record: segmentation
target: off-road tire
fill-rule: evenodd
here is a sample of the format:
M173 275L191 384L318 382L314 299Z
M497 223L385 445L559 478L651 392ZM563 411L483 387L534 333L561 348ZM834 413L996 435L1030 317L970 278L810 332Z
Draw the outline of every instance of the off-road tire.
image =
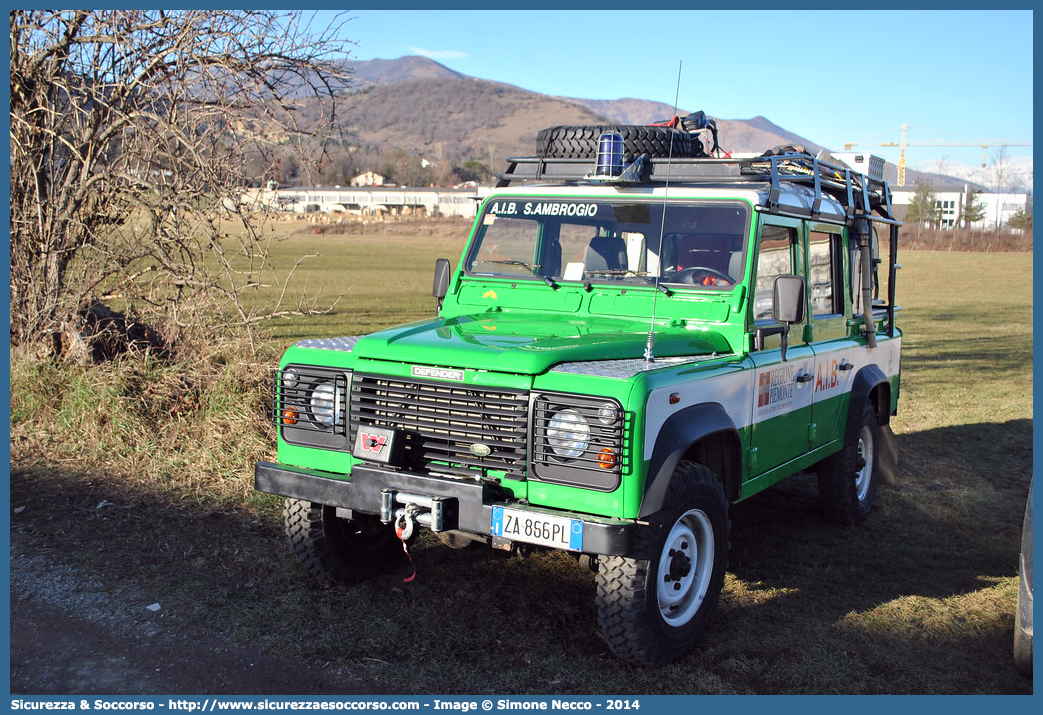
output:
M1013 654L1015 667L1022 676L1032 679L1033 672L1033 511L1032 504L1034 481L1030 485L1023 524L1022 541L1019 559L1019 589L1015 614L1015 626L1013 644Z
M616 656L633 664L657 666L677 660L690 651L706 632L723 584L728 558L730 521L723 486L714 473L702 465L681 460L675 470L662 508L649 519L649 526L637 532L631 556L600 557L596 580L598 619L602 637ZM675 572L676 552L696 556L704 569L681 574ZM670 582L677 590L677 622L671 624L663 614L670 610ZM694 544L685 542L693 533L697 537Z
M623 160L630 163L643 153L655 157L692 157L693 144L689 134L680 130L664 127L633 125L563 125L546 128L537 134L537 154L544 158L567 158L594 159L597 154L600 136L605 132L618 132L623 138L624 151ZM697 142L700 150L703 146Z
M1019 590L1019 602L1015 614L1015 626L1013 644L1013 657L1016 670L1021 676L1031 679L1033 675L1033 636L1026 631L1022 623L1022 612L1020 599L1026 598L1027 588L1022 578Z
M820 508L825 518L837 524L851 525L863 522L871 510L879 467L879 457L881 446L880 429L876 413L867 402L858 417L859 421L854 431L849 433L841 450L818 463L816 467Z
M433 532L441 543L450 548L455 550L459 550L475 548L485 545L484 540L479 537L473 537L467 533L454 531L444 531L440 532Z
M288 497L284 503L284 525L286 534L294 554L304 567L326 585L352 584L386 571L404 561L404 551L392 525L384 525L375 517L361 513L353 520L337 517L336 508Z

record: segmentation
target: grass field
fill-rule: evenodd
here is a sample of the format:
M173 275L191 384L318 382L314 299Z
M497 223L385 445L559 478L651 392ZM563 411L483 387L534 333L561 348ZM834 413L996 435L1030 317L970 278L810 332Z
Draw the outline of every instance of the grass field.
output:
M12 362L12 507L28 507L12 519L16 535L56 559L86 570L129 597L157 600L186 624L288 655L326 662L388 693L1026 693L1032 687L1012 669L1011 649L1020 528L1032 467L1032 254L905 252L899 280L900 325L905 331L901 403L894 424L902 456L899 486L877 491L877 506L866 525L850 530L830 526L816 514L814 478L801 475L733 507L730 566L717 618L699 649L674 666L658 670L628 667L613 658L597 636L593 575L562 553L510 559L486 549L454 551L427 537L414 549L420 577L408 585L397 572L350 590L324 590L303 573L282 541L278 499L251 493L252 460L272 457L270 432L248 409L260 409L265 365L239 364L227 354L212 367L216 388L192 392L194 402L180 418L161 412L179 401L175 374L135 375L161 385L150 413L128 397L126 378L100 377L88 367L71 376L26 357ZM404 231L335 235L299 234L279 245L277 260L289 264L301 253L323 252L295 277L303 285L343 296L334 314L276 323L271 340L279 348L302 337L358 333L432 314L430 283L434 258L444 255L456 263L466 228L412 235ZM105 430L120 409L136 415L119 434ZM181 455L146 469L148 451ZM100 499L130 508L97 510Z
M328 315L316 315L304 320L294 317L275 320L268 335L279 345L287 345L302 338L363 334L391 325L431 316L434 310L434 299L430 298L435 258L447 257L455 267L471 224L462 219L451 221L431 221L388 223L377 232L339 233L302 222L291 222L279 228L293 237L288 241L274 244L272 258L277 269L285 271L301 256L315 256L302 262L289 282L286 295L322 293L326 300L318 300L319 307L337 300L335 312ZM278 298L279 287L272 281L267 281L267 287L249 296L250 304L257 306L269 305Z

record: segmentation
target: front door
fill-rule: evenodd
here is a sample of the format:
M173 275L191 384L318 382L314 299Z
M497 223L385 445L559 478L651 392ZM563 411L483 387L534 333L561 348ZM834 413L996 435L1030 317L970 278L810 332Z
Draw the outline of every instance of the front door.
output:
M814 351L804 340L807 322L807 317L804 322L792 325L787 336L788 347L783 361L781 335L765 336L761 349L749 354L753 364L752 416L747 478L755 477L798 457L808 450L813 398L815 358ZM754 330L779 327L771 318L774 280L779 275L801 274L802 257L799 251L800 222L777 217L766 218L760 229L750 318Z

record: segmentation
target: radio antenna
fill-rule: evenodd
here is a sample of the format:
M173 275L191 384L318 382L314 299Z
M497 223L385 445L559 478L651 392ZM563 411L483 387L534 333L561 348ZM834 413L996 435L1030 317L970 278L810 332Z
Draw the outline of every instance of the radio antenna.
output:
M653 293L653 301L650 325L644 356L645 362L650 363L654 362L656 308L660 289L660 281L663 270L663 247L668 194L670 185L674 133L671 133L669 145L663 199L660 230L659 235L659 244L657 252L657 271L655 279L655 289ZM683 59L679 61L673 113L673 118L677 118L677 111ZM683 124L678 125L683 128Z

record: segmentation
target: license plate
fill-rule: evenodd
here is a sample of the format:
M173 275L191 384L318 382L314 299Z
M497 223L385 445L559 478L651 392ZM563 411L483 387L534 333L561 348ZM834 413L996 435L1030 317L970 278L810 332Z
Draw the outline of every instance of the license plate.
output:
M581 551L583 547L583 521L576 519L542 514L494 506L492 514L492 535L502 537L511 540L576 551Z

